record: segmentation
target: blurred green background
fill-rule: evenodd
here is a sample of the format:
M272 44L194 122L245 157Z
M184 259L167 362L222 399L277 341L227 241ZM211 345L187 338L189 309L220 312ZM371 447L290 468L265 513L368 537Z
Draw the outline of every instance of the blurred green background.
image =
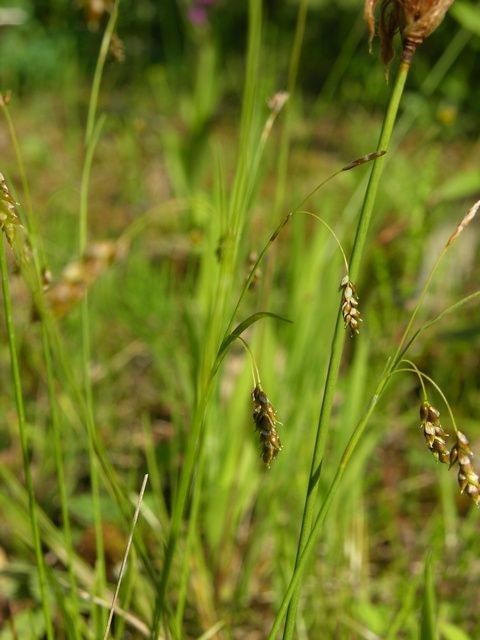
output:
M218 273L227 210L242 142L239 137L246 60L249 3L231 0L121 0L117 30L101 86L99 109L107 118L94 158L88 202L89 242L129 237L127 253L104 272L89 294L92 358L91 369L96 427L121 484L129 492L137 491L144 471L151 473L151 488L144 501L149 514L138 525L155 569L159 569L189 437ZM192 511L196 512L187 556L190 570L181 637L265 638L291 575L343 266L338 250L323 226L296 215L268 253L255 288L248 292L237 321L261 309L292 319L292 326L267 319L247 333L267 392L279 414L284 449L269 471L262 468L252 419L250 365L239 344L226 359L208 405L203 459L182 526L182 554ZM298 638L421 638L423 606L432 570L440 637L451 640L480 638L478 512L458 493L454 473L435 463L419 429L420 388L414 376L397 376L376 412L334 504L304 586L298 628ZM416 53L388 158L358 288L365 324L358 339L348 340L337 391L320 495L328 487L345 445L410 314L429 269L454 227L480 193L479 85L480 11L477 3L457 0L441 26ZM229 302L233 306L253 260L283 216L325 178L355 158L374 150L390 88L375 42L370 56L362 3L352 0L310 1L295 87L286 108L274 125L259 166L252 165L245 219ZM92 78L111 4L108 0L10 2L0 7L0 90L11 91L10 110L20 142L45 262L57 280L66 264L78 258L78 217L86 119ZM0 639L13 637L10 622L42 639L38 596L10 384L0 387L0 506L5 514L0 530L0 604ZM29 293L12 266L12 287L37 499L53 529L41 525L54 584L65 572L51 538L62 529L38 325L32 322ZM480 315L474 305L459 310L422 336L410 355L443 389L475 451L480 451L479 413ZM264 1L260 59L248 147L256 150L269 111L266 99L287 87L299 2ZM90 564L92 514L84 423L60 371L58 399L65 445L66 474L76 553ZM478 223L472 224L439 268L421 312L423 322L477 288L480 279ZM308 206L332 226L349 254L369 170L368 166L343 174L315 195ZM117 565L128 533L106 482L101 487L108 565ZM152 616L155 588L140 568L130 579L126 608L148 624ZM26 198L6 125L0 129L0 168L23 207ZM75 308L58 323L73 372L81 371L79 310ZM57 638L70 637L63 590L52 588ZM184 567L178 557L169 598L173 609L180 601ZM2 323L1 380L9 380L9 360ZM117 626L118 638L143 637ZM79 637L96 637L86 621ZM38 631L33 631L28 615L36 616ZM432 390L443 417L448 413Z

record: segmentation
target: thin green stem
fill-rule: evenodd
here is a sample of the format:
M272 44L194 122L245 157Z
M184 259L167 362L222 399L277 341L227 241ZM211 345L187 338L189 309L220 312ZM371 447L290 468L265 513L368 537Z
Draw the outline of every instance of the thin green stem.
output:
M310 216L314 218L327 228L327 229L333 237L337 245L341 252L345 267L346 274L349 274L349 267L347 258L341 243L339 239L334 231L331 226L327 223L318 215L312 212L304 210L301 210L296 213L303 213Z
M287 91L289 95L290 104L287 105L281 135L276 174L276 188L274 208L274 220L278 219L279 212L283 210L284 206L287 180L291 134L291 128L293 101L293 97L297 80L299 63L304 37L306 20L308 11L308 0L301 0L298 7L296 25L289 66L287 85Z
M248 275L243 285L236 303L231 315L224 334L224 339L227 337L235 320L239 308L248 290L257 270L265 255L275 241L282 230L286 225L294 213L298 211L302 205L320 189L338 175L344 171L343 167L330 175L325 179L314 187L298 204L294 209L292 209L278 225L265 244L259 254L256 260L252 266Z
M350 275L354 282L358 277L362 258L380 181L383 171L385 160L385 156L381 156L374 161L366 192L354 241L350 263ZM402 61L399 68L384 120L377 147L377 151L388 150L394 127L410 66Z
M402 361L405 362L409 364L416 373L420 384L422 388L422 393L423 401L424 403L428 401L428 397L423 379L423 378L420 371L416 365L411 361L406 359Z
M71 603L74 621L73 628L74 638L79 638L78 622L80 617L77 594L77 582L74 570L74 550L68 502L68 495L64 461L64 453L62 441L62 433L56 397L55 378L47 327L43 318L42 321L42 342L47 374L47 384L53 436L53 444L57 482L59 490L62 519L62 528L64 533L68 559L67 568L72 596Z
M240 336L236 339L238 339L246 351L249 356L251 365L251 369L254 387L261 384L259 370L255 360L255 358L247 342Z
M44 314L42 292L40 280L40 263L41 247L37 232L29 184L21 150L13 120L8 107L2 99L0 103L7 124L21 178L22 186L26 202L26 212L25 221L33 257L33 268L28 264L23 264L23 268L29 271L26 275L27 282L33 289L32 294L40 312L40 317L43 353L45 358L47 386L53 434L55 465L59 490L63 532L64 532L68 559L67 568L72 596L70 600L74 621L71 627L75 638L79 637L78 623L80 616L77 596L76 598L77 584L74 569L74 552L68 507L68 497L64 466L61 429L55 390L55 381L50 344L47 326L47 319Z
M415 373L420 379L424 379L428 381L435 389L442 399L447 408L455 433L458 433L458 427L457 427L453 412L449 403L445 395L437 383L435 383L433 379L423 372L418 369L414 363L408 360L402 360L411 365L411 368L396 368L390 375L407 372ZM423 390L425 388L422 381Z
M345 449L333 480L323 502L319 513L306 540L302 553L298 556L295 569L287 591L281 604L268 638L273 640L280 629L283 618L287 612L300 584L302 573L305 569L309 560L309 556L321 532L324 520L341 481L345 470L354 451L364 432L379 399L384 392L392 375L397 372L402 372L397 367L408 349L419 335L421 331L437 322L447 314L469 301L479 296L480 292L476 292L466 297L443 311L432 320L424 324L412 337L405 346L406 339L417 316L433 277L447 250L451 245L450 240L442 250L434 264L427 278L414 310L403 334L399 345L393 357L389 357L376 389L365 413L355 428ZM404 370L422 375L437 391L444 401L448 409L454 430L458 432L454 416L448 401L439 386L428 376L420 371L416 367ZM322 461L320 461L319 470L321 467Z
M324 521L351 457L357 445L363 434L376 405L388 382L388 378L383 377L373 396L365 413L352 434L340 461L333 480L327 492L319 513L313 523L311 530L306 538L302 552L297 559L296 566L290 582L276 616L267 640L274 640L280 630L282 621L299 586L304 572L311 558L311 554L322 529Z
M239 308L248 290L257 270L265 255L277 238L290 219L295 213L299 213L302 206L316 193L324 186L344 171L348 171L354 168L386 154L385 150L380 151L366 155L351 162L337 170L315 186L285 217L277 226L260 252L249 273L243 285L235 306L231 315L225 331L224 339L227 337L232 326ZM340 246L339 241L331 228L320 218L318 219L328 227ZM345 254L344 259L347 264Z
M85 136L85 142L88 147L96 125L97 109L101 83L106 59L118 16L118 12L119 0L116 0L114 4L103 36L94 74L91 93L89 103Z
M422 305L431 282L440 263L447 251L449 247L445 245L435 262L426 280L416 305L405 330L402 336L392 361L392 367L394 367L399 361L405 352L404 346L415 320Z
M84 252L87 244L88 218L88 200L91 170L95 151L106 119L103 114L96 123L92 134L87 145L82 173L80 193L79 239L79 252L81 256Z
M165 611L165 600L173 561L194 473L202 461L206 411L214 386L214 372L218 350L222 342L225 329L225 321L236 271L235 268L241 235L244 228L249 199L249 187L252 183L252 175L257 169L254 161L256 148L254 141L258 123L258 78L260 63L262 20L262 4L255 0L249 0L247 60L243 96L238 155L238 160L227 210L228 230L224 250L216 283L212 289L204 341L204 346L197 373L195 405L183 464L175 497L170 528L155 606L154 620L152 626L152 639L157 634L160 620Z
M96 455L96 437L92 387L90 373L91 350L90 339L90 326L88 302L88 295L85 296L81 304L81 346L83 378L83 389L85 400L86 420L92 503L95 534L97 582L96 587L98 595L102 594L106 586L106 573L104 549L102 516L100 498L99 464ZM80 194L79 231L79 252L81 256L84 252L87 244L88 226L88 200L90 181L90 177L94 153L106 118L102 115L95 124L91 133L87 137L87 145L82 174ZM106 624L106 612L103 608L94 607L94 618L96 626L96 633L100 636ZM96 95L92 92L92 99Z
M4 240L0 237L0 266L2 285L4 309L10 356L12 381L14 390L20 441L22 454L24 473L28 496L28 504L34 549L39 579L40 595L48 640L53 640L54 636L48 594L46 573L37 518L35 495L32 476L30 466L28 438L20 370L17 352L16 341L8 276L8 270Z
M17 163L19 169L22 186L26 203L27 214L25 221L29 235L30 236L34 236L34 230L32 226L34 222L33 217L33 209L29 186L23 161L23 157L20 148L14 125L8 106L3 99L0 99L0 106L6 120Z
M57 377L71 389L78 402L80 412L88 424L88 412L85 399L78 387L69 363L65 355L58 329L51 316L44 307L43 293L40 284L40 268L38 257L40 248L39 237L35 231L35 220L30 195L30 191L21 152L14 125L6 105L1 102L2 110L6 118L20 173L23 191L27 199L26 216L26 225L29 232L29 237L33 250L34 264L32 269L29 262L22 262L22 272L30 287L39 311L42 330L42 336L47 373L47 383L52 421L57 476L59 480L61 509L68 555L73 557L68 509L68 499L65 482L60 479L65 477L62 447L62 435L59 426L55 379L55 370L59 370ZM99 461L108 484L127 524L129 520L129 501L122 493L114 473L106 458L105 453L95 437L95 453ZM147 572L154 582L155 574L144 547L135 538L135 545ZM81 197L83 209L86 213L88 189L85 189ZM74 583L75 577L70 563L68 567L73 593L75 593ZM84 165L83 185L88 183L88 174ZM74 615L77 615L78 605L77 599L74 598ZM86 243L86 220L85 218L83 238L82 242ZM91 147L92 155L96 141L94 137ZM79 628L75 627L77 633Z
M178 637L182 637L181 633L183 618L187 595L189 571L189 567L193 543L198 525L198 517L200 510L202 494L202 488L204 480L204 474L206 463L206 457L201 455L197 469L195 479L196 479L194 487L192 491L192 504L189 516L185 544L183 551L184 556L184 560L181 573L175 619L175 629Z
M445 316L457 310L465 304L479 297L480 295L480 291L476 291L450 306L445 309L432 319L426 322L414 332L412 336L404 346L402 350L398 355L401 360L405 354L416 339L426 330L441 320Z
M295 564L295 574L312 528L316 490L321 472L321 468L327 440L334 395L337 383L345 336L341 308L339 308L331 348L330 357L317 430L308 483ZM373 165L357 227L350 263L350 278L354 283L357 279L373 212L385 158L381 156L376 159ZM377 147L377 151L388 149L410 65L402 62L399 68L384 120ZM300 591L296 591L289 607L283 638L287 640L293 638Z

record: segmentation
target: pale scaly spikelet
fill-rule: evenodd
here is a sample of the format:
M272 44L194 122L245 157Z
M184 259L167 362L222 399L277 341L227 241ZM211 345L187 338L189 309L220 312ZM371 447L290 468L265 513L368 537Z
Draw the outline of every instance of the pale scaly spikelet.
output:
M443 429L440 423L440 412L428 402L426 400L420 407L421 428L422 428L427 446L437 460L443 463L448 463L450 460L450 454L446 445L446 439L448 435Z
M17 204L10 193L8 186L3 175L0 172L0 229L5 235L8 242L13 248L18 230L24 231L19 219L17 211Z
M117 62L121 63L125 62L126 55L125 52L125 46L123 41L116 32L113 32L111 38L109 47L109 51L112 56Z
M62 317L72 309L84 296L88 289L108 267L123 254L125 247L120 242L104 241L90 245L81 258L70 263L63 269L60 279L50 284L48 279L44 278L45 297L47 305L56 317Z
M363 321L358 306L358 298L354 284L349 280L349 276L347 275L342 279L340 287L342 290L342 311L345 327L350 329L351 337L355 334L359 334L359 326Z
M253 418L257 430L259 434L262 451L262 460L268 468L281 450L282 446L277 430L278 421L276 412L260 384L257 384L252 393L252 400L254 405Z
M470 497L477 506L480 504L480 488L479 477L474 470L471 461L473 454L467 437L461 432L457 430L456 437L456 442L450 452L450 468L458 463L459 469L457 478L461 493L464 493Z

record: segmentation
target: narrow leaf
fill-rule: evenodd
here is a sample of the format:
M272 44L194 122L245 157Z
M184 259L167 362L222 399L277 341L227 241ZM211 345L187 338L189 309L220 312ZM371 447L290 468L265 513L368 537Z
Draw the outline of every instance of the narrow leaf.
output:
M480 35L480 8L471 2L455 2L451 8L451 13L460 24L464 28L477 35Z
M438 640L436 620L436 612L435 593L433 572L432 563L432 555L428 554L425 560L424 577L424 584L421 617L420 636L420 640Z
M270 317L284 322L291 323L292 321L272 312L258 312L248 317L239 324L223 341L219 349L217 357L217 363L220 362L225 352L234 340L235 340L250 326L259 320L266 317Z

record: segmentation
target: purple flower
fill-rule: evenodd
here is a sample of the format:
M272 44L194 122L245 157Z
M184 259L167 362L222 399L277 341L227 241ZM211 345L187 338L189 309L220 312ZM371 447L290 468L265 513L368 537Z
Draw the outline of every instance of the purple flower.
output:
M209 11L214 4L215 4L216 0L194 0L192 4L187 13L188 19L193 25L198 26L204 26L208 21L208 17Z

